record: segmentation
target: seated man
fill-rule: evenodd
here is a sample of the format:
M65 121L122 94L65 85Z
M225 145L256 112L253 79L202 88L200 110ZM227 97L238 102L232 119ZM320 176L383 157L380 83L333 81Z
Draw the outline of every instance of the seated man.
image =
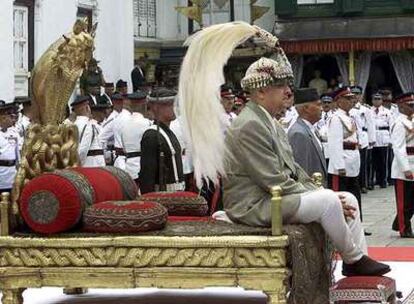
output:
M368 257L360 244L364 243L362 226L359 220L356 198L348 193L338 193L325 189L317 189L302 168L294 161L292 151L283 128L273 118L283 109L292 92L289 85L294 77L289 63L279 54L276 60L261 58L249 67L242 82L243 89L250 91L252 100L229 128L226 138L225 170L227 175L224 181L224 208L229 218L234 222L255 226L271 227L271 187L280 186L283 191L282 204L283 222L289 224L319 222L343 258L343 274L347 276L375 276L382 275L390 271L389 266L375 261Z

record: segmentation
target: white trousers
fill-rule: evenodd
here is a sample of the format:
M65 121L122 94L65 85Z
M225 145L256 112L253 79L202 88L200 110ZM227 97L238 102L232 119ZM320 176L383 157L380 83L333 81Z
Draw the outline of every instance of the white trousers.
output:
M357 199L351 194L347 192L336 192L326 189L322 189L302 194L300 205L295 215L287 221L292 224L317 222L320 223L335 247L340 253L345 263L353 263L359 260L365 254L367 254L367 246L362 225L360 219ZM345 219L342 208L342 204L337 194L343 194L346 198L347 204L355 207L357 211L354 213L355 219Z

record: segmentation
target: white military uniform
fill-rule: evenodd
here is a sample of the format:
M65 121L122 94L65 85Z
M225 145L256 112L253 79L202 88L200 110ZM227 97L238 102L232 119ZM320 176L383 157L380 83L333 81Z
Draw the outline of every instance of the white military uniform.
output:
M182 149L182 155L183 171L184 175L192 173L194 171L193 164L191 149L191 145L187 142L187 138L184 133L182 122L180 118L175 119L177 120L172 121L170 125L170 129L173 131L177 138L179 142Z
M315 124L315 131L321 143L325 159L329 159L328 150L328 125L330 120L333 115L334 112L331 110L327 112L322 112L321 119L316 123Z
M390 127L393 120L392 116L393 116L392 112L388 109L382 106L375 108L377 107L372 107L371 111L373 119L375 124L376 134L375 147L384 147L388 146L391 142L390 133Z
M30 118L23 114L21 114L20 113L19 118L16 124L16 127L21 137L24 138L29 127L31 123L31 122Z
M356 124L358 133L358 139L360 147L363 149L367 148L371 142L375 142L375 126L374 121L372 115L372 111L367 106L357 103L354 108L350 110L349 114L354 120Z
M113 152L111 147L115 146L114 145L114 136L113 123L115 119L119 114L120 113L114 110L113 110L110 115L106 118L102 124L102 130L99 136L99 140L101 144L104 149L105 157L108 161L109 162L111 161L113 156L112 154Z
M19 138L16 132L10 128L4 132L0 130L0 190L6 190L12 188L15 177L17 170L17 164L19 157L18 144L19 146Z
M133 112L126 120L122 127L121 134L121 139L126 156L125 169L135 181L139 176L141 157L141 140L144 133L151 125L151 121L145 118L142 114L138 112Z
M296 121L299 115L295 107L293 106L287 110L285 114L280 120L280 122L283 127L283 128L287 134L288 131L293 125Z
M124 124L131 117L132 113L129 111L125 109L124 108L114 120L113 122L114 142L115 149L119 152L119 151L123 151L124 156L118 153L117 152L116 160L115 158L114 166L123 170L127 169L126 168L126 159L124 147L122 140L121 132Z
M103 150L101 144L99 140L99 127L97 123L85 116L77 116L77 117L74 123L77 126L79 134L79 145L78 150L80 161L82 167L101 167L105 166L105 160L103 154Z
M356 124L350 116L342 109L337 109L329 122L328 135L328 147L330 159L328 169L328 173L335 175L339 175L338 172L339 169L346 169L346 177L355 177L359 175L360 165L360 156L358 148L358 140Z
M391 175L393 179L410 180L405 177L404 171L412 171L414 174L414 126L413 121L409 120L407 116L403 114L399 114L396 120L393 124L391 129L392 135L392 142L394 157L392 164Z

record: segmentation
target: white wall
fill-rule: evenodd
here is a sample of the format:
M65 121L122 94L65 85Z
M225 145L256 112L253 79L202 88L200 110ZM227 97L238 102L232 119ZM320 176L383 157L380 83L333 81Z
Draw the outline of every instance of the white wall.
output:
M0 0L0 99L1 99L7 102L12 102L14 98L14 75L13 52L13 0Z
M176 11L175 7L183 6L187 6L187 0L157 0L157 38L161 40L184 40L188 35L188 19L184 16Z
M263 6L270 7L270 8L267 13L255 22L255 24L270 32L272 32L276 19L275 12L275 1L273 0L260 0L254 5Z
M97 15L98 27L95 42L96 49L95 53L95 57L101 61L99 64L103 71L106 82L115 82L121 78L129 83L129 88L132 88L130 73L134 65L134 49L133 4L133 0L98 0L98 17Z
M52 43L64 34L70 32L76 20L77 8L77 0L36 0L35 15L35 63Z

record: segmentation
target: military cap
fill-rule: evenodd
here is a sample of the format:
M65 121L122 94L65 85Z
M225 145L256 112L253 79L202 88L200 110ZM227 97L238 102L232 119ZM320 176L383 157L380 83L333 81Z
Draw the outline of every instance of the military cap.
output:
M101 110L110 108L113 106L110 103L106 102L99 102L96 104L91 105L91 109L94 110Z
M135 91L137 92L132 92L134 93L127 94L126 98L127 98L133 101L146 101L147 95L145 92L141 91Z
M80 105L84 103L89 103L90 101L90 97L88 96L77 96L73 102L71 104L72 108L73 107Z
M112 82L106 82L104 85L105 88L113 88L114 87L114 83Z
M354 94L358 94L358 95L362 94L363 90L361 86L352 86L351 88L351 92Z
M176 91L162 87L160 87L152 90L147 100L151 103L155 103L160 104L174 102L177 94Z
M6 112L10 110L13 106L12 103L7 103L3 100L0 100L0 113Z
M410 104L414 103L414 92L409 92L401 94L394 99L394 102L398 104L402 104L405 103Z
M349 86L345 86L341 88L340 88L333 92L333 99L336 100L341 97L346 97L355 96L354 92L353 94Z
M117 81L116 86L118 88L126 88L128 86L126 81L124 81L121 79Z
M220 93L221 97L225 98L229 98L230 99L235 97L235 93L234 95L233 90L230 86L224 85L222 85L221 88Z
M331 103L333 100L332 96L328 94L323 94L320 96L320 100L323 102L321 103Z
M299 88L294 91L295 104L297 105L306 103L310 102L314 102L320 100L320 98L316 89L312 88Z

